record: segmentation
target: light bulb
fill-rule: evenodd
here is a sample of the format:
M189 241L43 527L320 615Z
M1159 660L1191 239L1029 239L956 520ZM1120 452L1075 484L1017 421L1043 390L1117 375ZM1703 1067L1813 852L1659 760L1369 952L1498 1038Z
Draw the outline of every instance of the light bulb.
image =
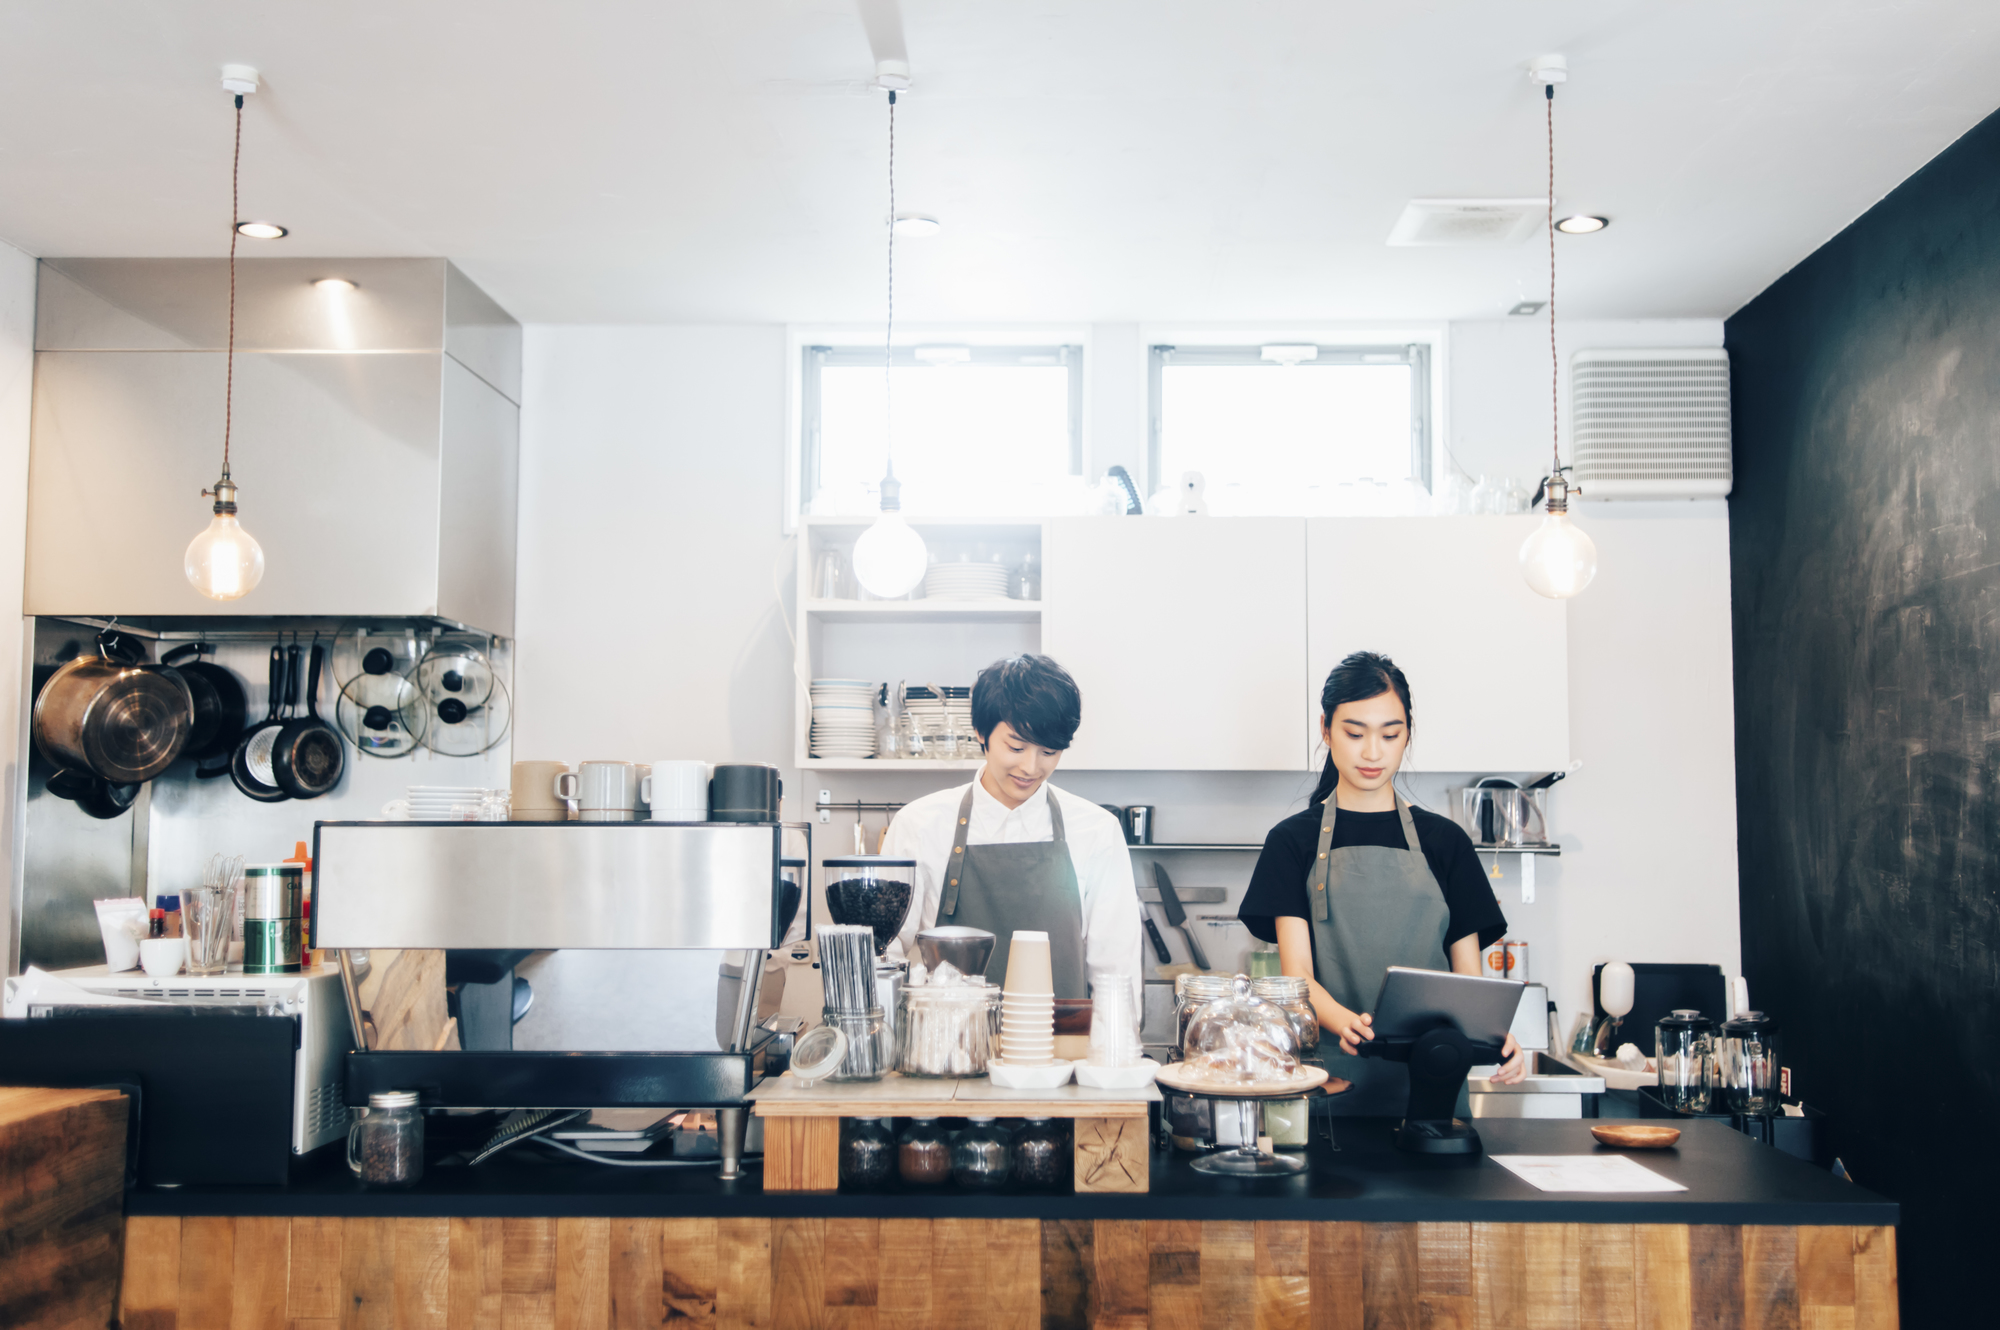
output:
M1589 585L1597 570L1597 551L1591 538L1572 523L1566 511L1559 509L1547 514L1542 523L1524 542L1520 549L1519 558L1525 579L1532 590L1545 597L1558 599L1576 596Z
M240 525L234 500L236 489L226 478L217 484L214 514L208 527L191 541L184 555L184 572L191 585L205 597L223 601L236 600L253 590L263 578L265 559L259 543Z
M915 587L928 570L928 554L924 541L903 519L899 511L884 511L859 538L853 552L853 569L860 584L877 598L892 599L903 596Z

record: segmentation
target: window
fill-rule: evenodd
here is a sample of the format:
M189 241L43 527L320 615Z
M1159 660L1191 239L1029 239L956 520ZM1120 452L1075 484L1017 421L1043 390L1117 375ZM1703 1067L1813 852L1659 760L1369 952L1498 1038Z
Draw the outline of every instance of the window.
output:
M894 456L905 512L927 515L1032 515L1060 509L1056 492L1082 489L1082 347L1057 345L1036 347L924 346L894 348L887 374L893 402ZM804 511L820 515L875 512L885 459L885 371L879 346L805 347L801 391L802 444L801 493Z
M1210 511L1220 515L1287 515L1356 512L1403 512L1427 509L1431 478L1429 346L1421 345L1368 347L1274 345L1201 347L1153 346L1150 358L1150 468L1155 488L1172 483L1185 471L1203 474Z

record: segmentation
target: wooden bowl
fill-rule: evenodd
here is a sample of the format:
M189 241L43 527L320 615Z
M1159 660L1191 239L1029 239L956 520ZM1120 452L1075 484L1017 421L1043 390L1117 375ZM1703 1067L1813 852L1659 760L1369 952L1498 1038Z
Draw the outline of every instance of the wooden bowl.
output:
M1614 1147L1636 1149L1662 1149L1674 1146L1682 1135L1680 1129L1670 1127L1634 1124L1592 1125L1590 1132L1600 1143Z

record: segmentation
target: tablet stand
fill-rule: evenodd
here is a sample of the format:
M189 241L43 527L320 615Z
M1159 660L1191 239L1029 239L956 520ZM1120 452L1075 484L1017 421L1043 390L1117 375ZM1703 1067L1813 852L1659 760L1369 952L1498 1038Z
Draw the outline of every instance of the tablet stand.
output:
M1470 1067L1500 1061L1501 1045L1471 1040L1451 1024L1441 1024L1413 1038L1377 1038L1360 1043L1360 1055L1408 1063L1410 1087L1405 1117L1394 1138L1398 1149L1414 1153L1456 1155L1481 1153L1482 1147L1478 1134L1469 1123L1453 1115Z

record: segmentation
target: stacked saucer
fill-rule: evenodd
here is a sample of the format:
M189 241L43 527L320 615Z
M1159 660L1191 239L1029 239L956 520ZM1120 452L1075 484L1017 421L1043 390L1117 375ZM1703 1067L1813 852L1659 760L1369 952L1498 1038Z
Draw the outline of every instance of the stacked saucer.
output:
M1011 937L1002 1002L1001 1055L1004 1062L1015 1067L1045 1066L1054 1060L1054 1003L1049 941L1047 932L1017 931Z
M983 562L952 562L933 565L926 574L924 581L925 597L931 599L992 600L1008 598L1009 572L1003 565Z
M411 785L406 790L406 801L409 807L408 818L415 821L477 820L479 807L488 799L491 792L481 787Z
M818 679L810 682L811 710L809 753L814 758L872 758L876 751L876 729L874 704L879 685L871 681L851 679Z

